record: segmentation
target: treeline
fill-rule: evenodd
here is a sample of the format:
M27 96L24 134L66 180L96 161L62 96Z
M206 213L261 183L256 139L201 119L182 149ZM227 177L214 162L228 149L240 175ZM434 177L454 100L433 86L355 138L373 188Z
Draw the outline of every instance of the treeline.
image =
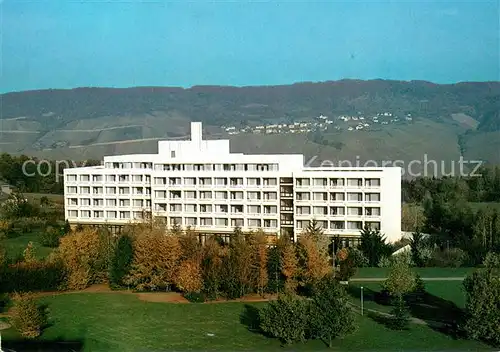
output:
M461 200L471 202L500 202L500 166L494 167L481 167L476 171L474 176L460 177L445 177L441 178L431 177L426 177L409 180L403 180L402 185L402 200L407 203L423 203L425 199L430 197L439 198L444 202Z
M64 168L71 167L100 165L100 161L94 160L79 161L65 160L61 160L57 161L32 158L25 155L17 156L13 156L6 153L0 154L0 181L3 181L25 193L42 193L61 194L64 192L63 173Z

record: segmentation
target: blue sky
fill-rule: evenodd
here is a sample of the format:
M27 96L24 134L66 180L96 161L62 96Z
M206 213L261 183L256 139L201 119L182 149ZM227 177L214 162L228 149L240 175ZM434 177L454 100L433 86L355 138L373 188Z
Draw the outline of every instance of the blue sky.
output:
M66 0L0 0L1 13L2 61L1 92L49 88L69 88L83 86L127 87L133 86L253 85L286 84L301 81L322 81L346 78L371 79L427 80L442 83L469 81L500 80L499 48L499 1L363 1L295 2L289 1L252 2L246 1L202 1L192 2L93 0L78 2Z

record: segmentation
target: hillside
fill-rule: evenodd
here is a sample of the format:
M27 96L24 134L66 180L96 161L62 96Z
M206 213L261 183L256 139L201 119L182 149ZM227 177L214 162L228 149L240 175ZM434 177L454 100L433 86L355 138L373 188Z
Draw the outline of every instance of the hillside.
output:
M0 126L0 151L54 158L99 158L106 154L125 153L156 152L156 141L163 138L182 138L189 133L189 121L203 121L208 134L215 138L228 136L223 125L238 130L251 131L257 125L290 124L300 121L311 121L321 115L327 116L331 123L320 130L291 134L276 133L265 135L254 133L242 133L230 135L234 150L241 152L303 152L308 157L318 156L317 160L402 160L420 160L427 154L428 159L449 161L458 159L461 154L467 159L478 159L500 164L499 140L500 128L500 82L476 82L441 85L419 81L410 82L378 80L367 81L343 80L318 83L300 83L282 86L242 87L199 86L186 89L171 87L143 87L123 89L101 88L81 88L70 90L49 90L8 93L0 96L2 103ZM366 116L370 126L358 131L339 116ZM379 114L390 111L391 122L373 123Z

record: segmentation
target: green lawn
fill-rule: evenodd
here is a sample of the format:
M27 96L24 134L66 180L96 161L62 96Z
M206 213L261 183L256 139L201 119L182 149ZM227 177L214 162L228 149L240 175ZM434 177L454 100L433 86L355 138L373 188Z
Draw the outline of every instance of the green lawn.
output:
M5 247L8 257L13 258L17 256L22 254L25 249L30 241L32 241L36 251L36 256L39 258L44 258L50 254L53 249L45 247L43 247L39 241L40 234L37 232L30 232L14 238L5 239L0 241Z
M459 277L464 277L468 274L474 270L474 268L440 268L430 267L428 268L416 268L414 269L421 277L426 278ZM367 268L359 268L353 278L383 278L387 277L390 268L383 268L369 267Z
M84 351L104 351L108 352L185 350L226 351L273 351L280 350L279 342L248 330L240 320L240 316L245 310L245 303L187 304L176 304L143 302L133 296L121 294L78 293L48 297L41 299L48 307L51 326L47 328L41 338L42 341L61 340L82 342ZM444 350L467 351L492 351L494 350L478 342L456 340L425 326L413 325L409 331L400 332L392 331L368 317L358 317L360 327L354 334L336 342L333 351L399 351L407 349L433 351ZM282 350L293 351L310 351L329 350L319 341L313 341L305 344L299 344ZM15 340L17 336L11 329L2 333L5 347L9 347L9 341ZM266 303L252 303L250 307L261 307Z

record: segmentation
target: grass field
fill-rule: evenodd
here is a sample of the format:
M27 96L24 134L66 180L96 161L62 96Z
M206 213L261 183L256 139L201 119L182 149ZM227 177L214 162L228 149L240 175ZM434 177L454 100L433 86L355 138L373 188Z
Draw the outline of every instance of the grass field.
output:
M37 258L44 258L52 252L52 248L43 247L40 242L39 239L40 234L37 232L32 232L21 235L15 238L5 239L0 241L4 246L6 250L8 258L14 258L22 254L24 250L27 246L30 241L33 242L35 249Z
M435 268L432 267L428 268L414 268L413 270L419 274L423 278L432 278L455 277L464 277L468 274L472 272L475 268ZM384 278L388 276L389 268L366 267L368 268L359 268L355 274L354 278Z
M23 195L25 196L28 201L36 204L40 204L40 200L42 197L46 197L49 201L55 203L59 205L63 205L64 203L64 196L59 194L53 194L33 193L24 193Z
M182 351L193 350L216 351L273 351L280 350L279 342L248 330L241 316L247 307L256 308L262 307L266 303L172 304L143 302L132 296L119 294L76 293L42 298L42 302L48 306L51 326L47 328L42 336L40 341L72 341L76 349L86 351L165 351L169 350ZM342 340L335 341L334 351L399 351L407 349L433 351L445 350L466 351L493 351L493 349L480 343L472 341L456 340L425 326L413 324L409 331L397 332L389 329L367 316L358 316L359 328L355 333ZM298 344L282 350L288 351L313 351L328 350L321 341L312 341L304 344ZM5 348L18 336L11 329L2 333Z

